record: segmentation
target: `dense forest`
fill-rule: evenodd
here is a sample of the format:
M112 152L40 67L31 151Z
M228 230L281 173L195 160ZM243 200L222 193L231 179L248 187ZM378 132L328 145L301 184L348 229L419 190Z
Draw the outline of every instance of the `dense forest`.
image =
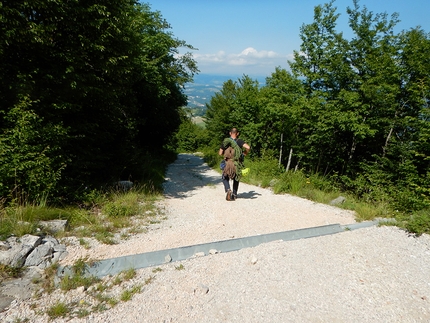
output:
M152 12L149 6L134 0L93 0L83 1L43 0L37 1L7 0L0 3L0 201L17 200L36 201L49 198L67 202L79 197L80 191L120 180L143 180L145 161L159 153L179 127L183 116L181 107L187 104L182 86L191 80L198 70L191 54L177 55L179 47L193 48L184 41L174 38L169 25L158 12Z
M246 75L236 81L230 80L224 83L222 90L214 95L207 106L206 123L208 144L215 149L229 128L236 125L241 131L241 135L252 147L251 159L279 159L281 167L288 171L300 170L308 174L318 174L327 178L339 188L351 192L368 201L388 201L393 209L405 212L429 209L430 202L430 35L418 27L395 34L394 29L398 20L398 15L376 14L360 7L357 0L346 10L353 35L349 40L335 27L339 14L333 2L315 7L313 23L301 25L300 34L302 43L290 63L290 71L276 68L263 87Z

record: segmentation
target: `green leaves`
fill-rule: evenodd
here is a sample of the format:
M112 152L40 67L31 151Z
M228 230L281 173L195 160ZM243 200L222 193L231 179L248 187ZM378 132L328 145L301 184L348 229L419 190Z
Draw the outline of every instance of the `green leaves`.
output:
M337 28L338 14L332 2L315 7L313 22L302 26L300 32L302 43L300 50L294 53L294 60L290 62L291 73L278 68L266 80L266 85L257 89L246 75L239 82L227 81L222 90L213 97L207 111L207 128L214 140L220 142L226 131L233 125L239 127L252 147L252 157L260 157L269 152L272 158L279 150L279 160L284 166L291 162L290 169L299 168L322 174L336 174L344 188L356 191L358 195L377 200L390 196L392 206L406 211L428 207L430 199L430 128L429 124L430 80L430 35L419 28L395 34L394 29L398 21L398 15L376 14L359 6L357 1L347 11L353 36L348 41ZM291 160L284 151L292 151Z
M31 102L27 97L23 97L21 102L11 109L6 116L5 121L14 126L4 129L3 133L0 137L0 177L1 181L0 192L3 196L13 193L12 197L26 199L31 194L33 199L38 200L43 196L47 196L54 188L61 177L61 173L65 166L67 160L62 158L61 153L60 143L66 134L66 130L59 125L47 124L43 124L43 120L35 114L31 107L38 102Z
M140 172L140 162L137 156L162 149L179 127L180 121L180 108L186 104L186 98L182 90L184 83L189 82L198 68L189 54L177 58L178 47L193 47L182 41L174 38L167 23L158 12L151 12L150 7L132 0L122 0L60 1L56 0L26 1L4 1L0 7L0 33L5 36L0 45L0 142L3 148L0 156L5 161L4 172L0 174L1 195L14 191L14 183L27 193L31 182L32 191L61 190L67 196L81 186L97 186L120 179L126 179ZM15 169L20 170L18 182L13 179Z

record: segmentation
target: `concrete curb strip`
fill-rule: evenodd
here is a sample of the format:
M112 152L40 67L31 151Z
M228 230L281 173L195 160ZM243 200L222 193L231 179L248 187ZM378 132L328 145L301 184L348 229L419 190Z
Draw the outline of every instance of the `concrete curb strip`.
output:
M108 275L114 275L131 268L138 269L161 265L166 263L179 261L198 256L235 251L245 248L255 247L260 244L280 240L286 241L310 238L320 236L338 233L348 230L352 230L372 226L378 223L378 221L371 221L345 225L334 224L309 228L273 233L259 235L207 243L144 253L102 260L88 265L86 275L90 276L101 277ZM58 268L57 274L60 278L73 273L71 267L67 266Z

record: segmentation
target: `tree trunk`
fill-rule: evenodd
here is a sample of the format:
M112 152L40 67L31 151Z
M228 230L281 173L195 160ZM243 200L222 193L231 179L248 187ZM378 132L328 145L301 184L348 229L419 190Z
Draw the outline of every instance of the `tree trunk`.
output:
M278 167L280 167L282 158L283 140L283 132L281 135L280 145L280 149L279 158Z
M382 157L385 157L386 151L387 148L393 132L394 131L395 121L398 115L398 114L403 108L406 104L409 101L406 101L398 111L397 109L394 116L394 120L391 127L386 139L385 143L383 147L383 150Z
M300 157L295 167L295 171L294 169L295 172L298 170L299 164L301 160L301 157Z
M385 157L387 147L394 129L394 123L390 130L388 135L387 136L385 143L385 145L383 147L383 152L382 157Z
M292 155L293 151L293 148L290 148L290 150L287 164L286 169L285 171L288 172L291 164Z

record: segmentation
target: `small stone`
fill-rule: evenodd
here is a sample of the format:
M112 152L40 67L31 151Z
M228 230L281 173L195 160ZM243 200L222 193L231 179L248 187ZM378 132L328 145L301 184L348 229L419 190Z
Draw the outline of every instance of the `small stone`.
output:
M172 256L171 258L170 254L167 254L164 259L166 263L168 263L172 261Z
M209 252L209 254L213 255L219 253L219 251L215 249L210 249Z
M345 202L346 198L342 196L341 196L337 197L338 198L332 200L329 204L334 206L337 205L341 204Z
M251 264L255 265L257 262L258 260L254 255L251 259Z
M9 244L3 241L0 241L0 251L6 251L11 248Z
M199 252L194 255L197 257L204 257L205 256L205 252Z
M114 186L115 188L122 191L128 191L132 189L133 187L133 182L129 181L119 181L114 184Z
M12 297L0 295L0 312L4 311L6 309L11 305L14 300L14 298Z
M66 220L51 220L49 221L41 221L40 220L39 225L48 230L51 232L55 233L60 232L64 232L66 229L68 225L68 221Z
M76 291L79 293L83 293L85 291L85 287L84 286L80 286L76 288Z
M209 290L209 287L206 286L202 284L201 284L194 290L194 294L197 295L203 295L208 294Z
M273 179L269 182L269 186L272 187L273 187L277 184L278 180L274 179Z

